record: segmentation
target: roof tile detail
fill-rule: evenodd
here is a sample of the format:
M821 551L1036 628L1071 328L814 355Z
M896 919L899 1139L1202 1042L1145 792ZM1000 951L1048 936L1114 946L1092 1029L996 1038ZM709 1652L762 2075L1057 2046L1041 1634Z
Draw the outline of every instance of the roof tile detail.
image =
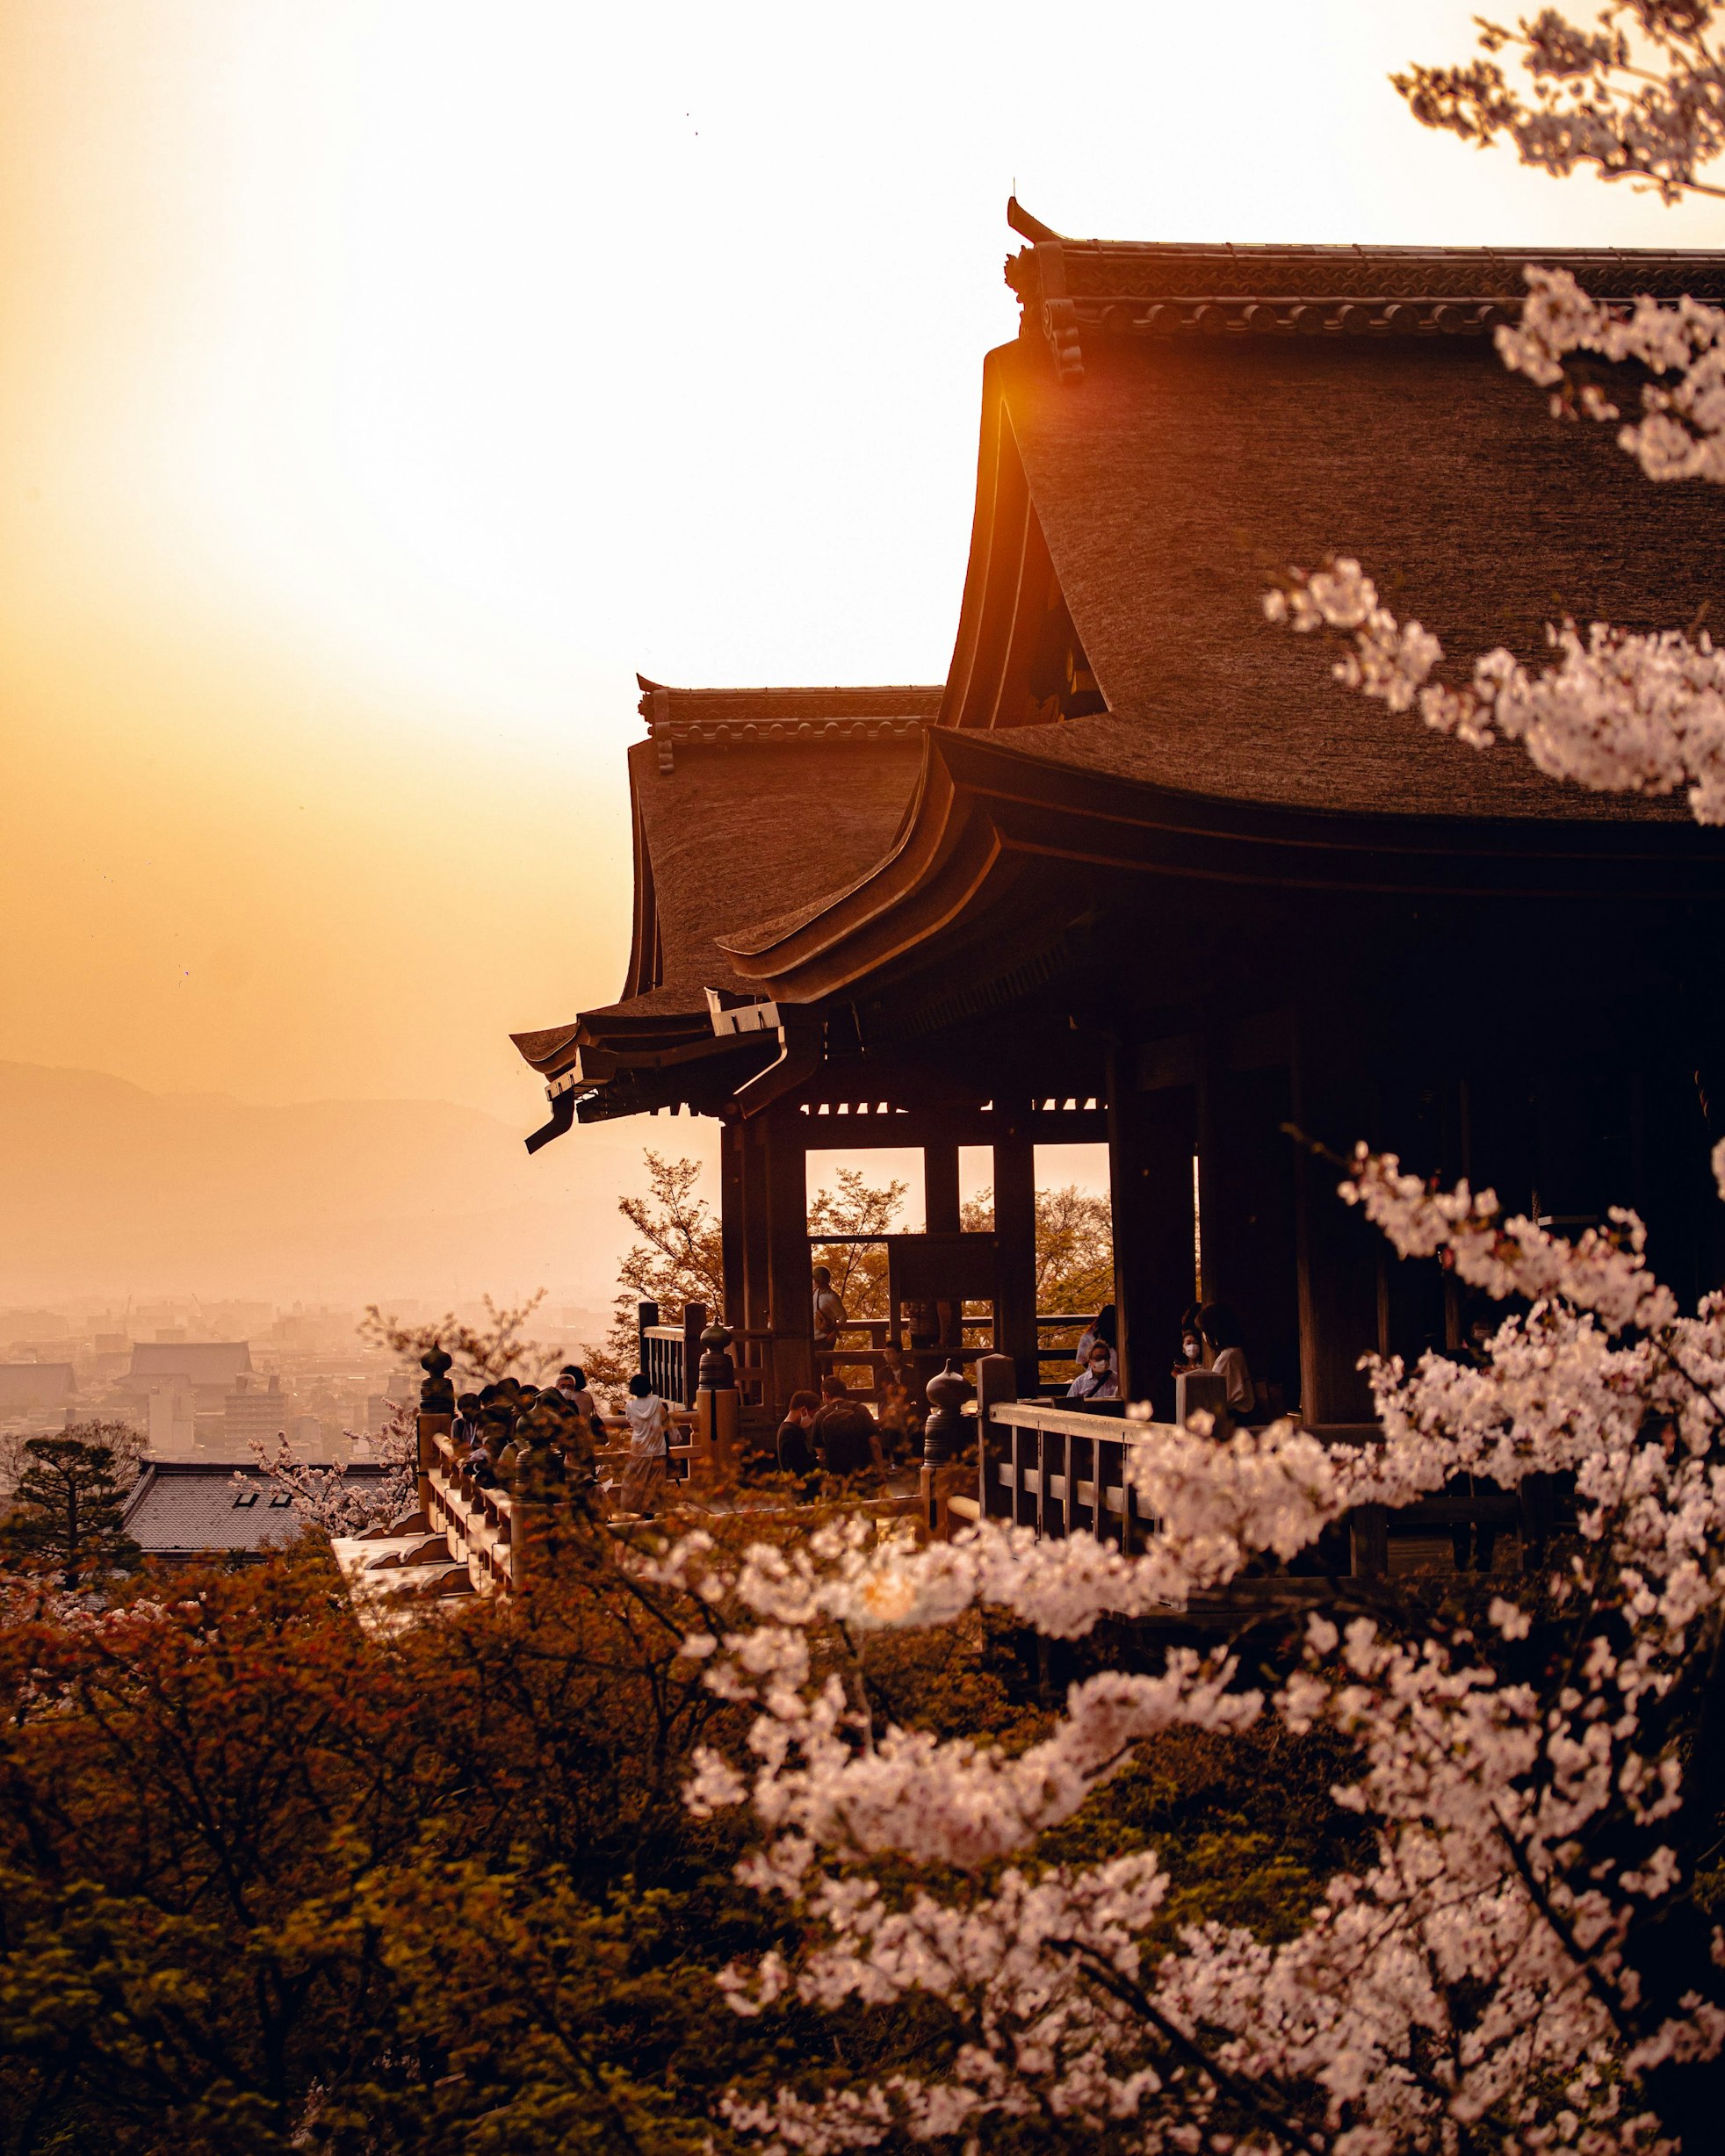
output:
M1063 379L1080 379L1088 347L1119 335L1219 335L1482 336L1514 314L1526 294L1523 268L1528 261L1568 269L1594 298L1628 302L1639 295L1725 300L1725 255L1658 251L1175 244L1072 240L1050 234L1007 260L1005 278L1021 302L1021 335L1045 341Z

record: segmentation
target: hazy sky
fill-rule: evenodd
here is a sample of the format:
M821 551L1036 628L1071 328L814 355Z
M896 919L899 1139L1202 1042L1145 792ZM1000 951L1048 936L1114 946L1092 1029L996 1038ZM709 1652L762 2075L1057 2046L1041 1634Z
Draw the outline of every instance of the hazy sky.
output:
M1235 5L614 6L236 0L4 0L0 8L0 1056L105 1069L155 1088L224 1088L260 1100L400 1093L473 1102L531 1124L540 1104L504 1037L617 992L630 896L622 749L639 732L632 669L678 682L940 680L949 655L970 519L980 356L1015 328L1001 272L1007 191L1068 233L1156 239L1725 245L1725 205L1675 211L1586 180L1557 184L1415 129L1383 78L1396 64L1469 51L1467 4L1238 0Z

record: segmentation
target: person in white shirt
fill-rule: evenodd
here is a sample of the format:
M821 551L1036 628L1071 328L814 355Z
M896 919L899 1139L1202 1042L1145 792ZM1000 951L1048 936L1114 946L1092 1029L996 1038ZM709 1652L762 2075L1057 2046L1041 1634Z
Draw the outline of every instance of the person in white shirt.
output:
M833 1287L830 1270L825 1265L813 1268L813 1329L815 1346L830 1349L835 1343L837 1333L848 1322L847 1314L841 1297Z
M1117 1375L1113 1366L1112 1352L1105 1340L1097 1339L1092 1345L1086 1366L1069 1386L1067 1397L1078 1400L1115 1400L1120 1397Z
M624 1472L620 1496L624 1511L650 1516L656 1497L667 1477L669 1454L669 1410L665 1401L653 1391L650 1381L641 1373L630 1379L624 1412L629 1426L629 1459Z
M1080 1377L1087 1371L1093 1347L1099 1344L1104 1345L1108 1351L1110 1368L1117 1374L1117 1323L1115 1305L1109 1303L1103 1306L1093 1321L1086 1326L1079 1341L1076 1354Z
M1256 1406L1256 1390L1241 1343L1239 1323L1229 1305L1213 1302L1203 1306L1200 1319L1205 1345L1211 1354L1210 1368L1224 1381L1229 1414L1238 1419L1251 1416Z

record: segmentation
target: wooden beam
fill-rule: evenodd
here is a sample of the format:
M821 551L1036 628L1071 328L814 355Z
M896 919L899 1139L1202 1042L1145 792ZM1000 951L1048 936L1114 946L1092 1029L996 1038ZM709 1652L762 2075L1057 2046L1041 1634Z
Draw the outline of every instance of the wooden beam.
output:
M920 1149L930 1146L992 1146L999 1137L1002 1117L999 1107L993 1109L913 1110L903 1113L799 1115L807 1148L843 1151L892 1148ZM1028 1114L1027 1122L1036 1143L1107 1143L1107 1107L1066 1108L1059 1095L1050 1095L1058 1104L1050 1109L1038 1107Z
M734 1330L743 1326L746 1304L745 1279L745 1125L739 1120L725 1123L721 1132L720 1170L720 1211L724 1309L724 1321Z
M759 1117L739 1124L742 1169L743 1271L742 1323L750 1333L765 1334L771 1330L770 1275L770 1229L768 1165L768 1122Z

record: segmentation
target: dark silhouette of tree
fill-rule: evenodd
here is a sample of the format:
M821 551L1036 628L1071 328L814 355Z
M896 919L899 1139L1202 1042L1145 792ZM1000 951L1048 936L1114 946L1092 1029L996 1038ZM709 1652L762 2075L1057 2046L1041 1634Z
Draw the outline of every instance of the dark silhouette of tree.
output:
M116 1471L117 1439L124 1434L116 1425L94 1422L68 1426L62 1435L32 1437L24 1445L25 1465L14 1494L15 1509L0 1531L0 1550L16 1568L59 1572L63 1586L71 1592L107 1573L134 1568L142 1554L125 1531L122 1519L126 1489Z

